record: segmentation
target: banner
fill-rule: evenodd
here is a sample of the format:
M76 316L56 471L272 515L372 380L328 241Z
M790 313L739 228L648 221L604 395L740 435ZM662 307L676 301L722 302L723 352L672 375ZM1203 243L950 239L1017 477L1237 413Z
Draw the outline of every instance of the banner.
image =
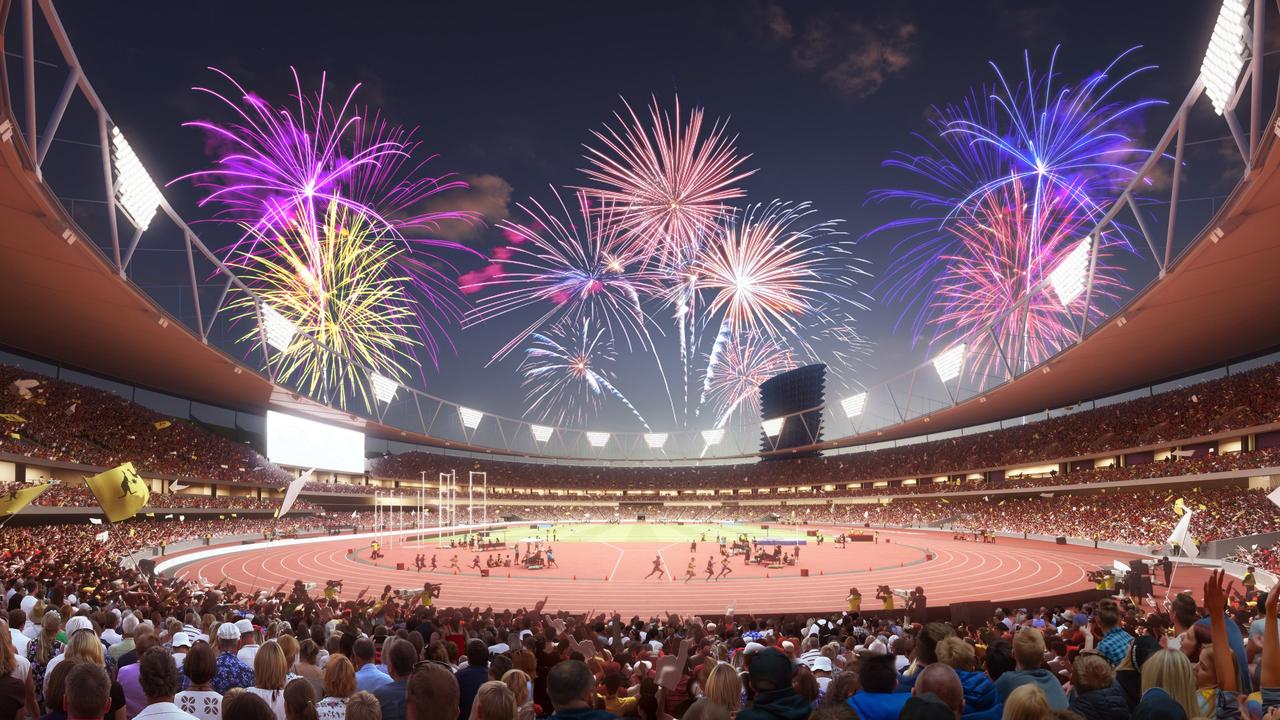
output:
M25 418L20 415L11 413L0 414L0 419L3 419L11 423L21 424L26 422Z
M1194 539L1189 533L1189 525L1193 512L1186 511L1169 537L1166 543L1168 546L1178 545L1187 556L1193 559L1198 558L1199 551L1195 544Z
M86 483L94 494L108 519L113 522L119 522L135 516L149 501L150 491L147 483L137 472L131 462L127 462L117 467L94 476L85 478Z
M15 515L27 506L37 497L51 486L51 483L44 483L19 490L14 486L6 493L0 495L0 517Z
M1278 486L1266 497L1274 504L1280 507L1280 486Z
M277 511L275 517L278 518L282 517L289 512L297 497L314 472L314 467L301 475L290 483L287 489L280 508Z
M168 420L161 420L153 423L154 428L157 430L162 430L167 428L171 426L172 422Z

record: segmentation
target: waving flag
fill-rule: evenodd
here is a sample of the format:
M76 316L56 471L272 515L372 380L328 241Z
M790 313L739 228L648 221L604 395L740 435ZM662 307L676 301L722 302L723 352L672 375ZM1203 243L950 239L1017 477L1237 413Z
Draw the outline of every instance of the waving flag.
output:
M281 506L277 511L275 517L278 518L282 517L289 512L297 497L314 472L314 467L301 475L290 483L287 489Z
M1166 544L1172 546L1176 544L1185 552L1187 556L1194 559L1198 557L1199 551L1195 543L1194 539L1189 532L1189 525L1193 513L1188 510L1183 515L1175 528L1167 540Z
M95 496L110 521L118 522L134 516L149 502L150 491L148 484L138 473L130 461L92 477L86 477L85 481Z
M18 490L11 490L7 493L0 494L0 517L15 515L23 509L42 493L52 485L49 483L45 483Z

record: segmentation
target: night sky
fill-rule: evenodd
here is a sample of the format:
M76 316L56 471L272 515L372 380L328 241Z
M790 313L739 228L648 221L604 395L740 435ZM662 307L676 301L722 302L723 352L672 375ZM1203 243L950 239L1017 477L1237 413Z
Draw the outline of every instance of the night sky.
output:
M744 183L749 201L812 200L822 218L841 218L854 238L888 220L896 209L866 205L867 192L897 179L879 166L893 149L912 147L911 133L922 130L930 104L960 99L970 88L993 80L989 60L1017 75L1026 49L1042 69L1055 45L1061 45L1058 70L1069 81L1099 69L1125 48L1143 45L1134 62L1160 66L1129 87L1131 95L1179 102L1194 80L1218 5L1208 0L1108 2L1033 2L1029 0L975 0L971 2L432 3L222 2L59 3L59 10L89 78L155 178L165 181L208 165L203 135L180 124L197 118L228 119L226 108L190 90L195 84L227 89L206 67L224 69L253 91L282 104L293 89L289 66L295 66L311 90L327 70L332 93L362 82L359 98L403 124L419 127L424 147L441 156L430 165L435 171L455 171L472 180L477 189L459 202L485 213L490 222L520 215L514 203L549 196L548 187L581 183L582 145L622 107L621 97L640 107L654 94L669 105L673 95L705 107L709 118L726 118L757 173ZM446 398L518 417L523 412L514 360L485 370L482 362L518 327L514 322L452 332L458 350L419 382ZM846 370L853 383L870 384L925 359L927 352L894 327L902 309L877 303L861 315L860 331L877 345L866 366ZM618 383L660 430L674 425L657 391L650 357L623 360ZM188 221L208 217L189 184L165 192ZM869 239L858 250L875 272L886 263L890 243ZM482 251L492 249L496 233L479 231L459 236ZM1162 131L1173 110L1160 107L1147 116L1152 133Z

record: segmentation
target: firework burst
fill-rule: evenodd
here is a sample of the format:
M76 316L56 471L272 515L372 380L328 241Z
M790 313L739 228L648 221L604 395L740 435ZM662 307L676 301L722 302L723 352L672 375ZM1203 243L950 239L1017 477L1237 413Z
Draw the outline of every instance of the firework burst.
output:
M793 369L797 366L792 353L777 338L750 333L725 343L714 362L707 367L704 406L709 407L717 419L715 427L724 427L735 413L752 417L760 415L759 385L774 375Z
M1034 292L1098 221L1108 200L1130 182L1148 154L1131 135L1142 111L1157 101L1120 102L1114 99L1126 81L1149 67L1119 74L1117 67L1128 52L1076 85L1056 85L1056 49L1047 74L1037 75L1027 57L1025 82L1013 86L996 67L997 83L993 90L971 94L963 103L934 109L923 153L894 155L884 166L904 170L921 183L917 187L874 191L872 201L905 201L913 212L872 231L899 235L882 288L884 299L904 305L902 319L911 321L914 340L944 347L967 337L977 357L965 370L974 377L991 373L998 362L1024 369L1052 355L1072 333L1072 311L1079 315L1079 302L1065 309L1046 292ZM1119 267L1108 260L1129 247L1123 226L1112 226L1097 239L1093 299L1111 298L1122 285ZM979 331L990 326L999 340Z
M620 228L611 212L597 212L586 192L576 192L577 212L571 212L559 192L554 191L555 203L550 210L536 199L518 207L532 219L526 222L503 221L499 226L513 241L494 255L495 272L483 275L485 279L462 285L466 292L488 291L467 318L468 327L517 311L533 308L543 313L496 352L490 362L503 358L541 328L562 321L580 322L588 320L626 343L628 348L649 346L649 320L641 305L645 299L662 292L657 273L639 267L620 238Z
M330 202L317 225L306 221L299 212L292 225L279 232L276 228L253 230L255 253L232 251L227 265L252 288L260 299L298 328L289 347L280 350L264 344L279 379L295 380L304 391L317 396L329 395L342 408L355 399L368 404L369 379L355 364L390 378L402 378L417 361L417 302L396 265L403 248L393 243L374 242L377 222L339 203ZM260 341L260 307L254 297L238 293L226 306L235 318L252 321L242 340Z
M615 113L619 128L610 127L592 132L600 147L586 146L589 167L582 170L596 184L595 191L625 232L629 250L645 262L656 261L659 265L672 266L695 256L704 239L717 232L720 221L729 208L726 203L746 195L736 184L756 172L740 168L750 156L738 156L734 137L726 136L726 127L718 121L703 135L704 110L695 107L685 120L677 97L672 114L663 110L654 97L649 109L649 123L644 123L624 99L625 114Z
M589 317L558 325L545 332L532 333L520 367L529 412L544 421L561 424L570 419L583 424L600 407L609 395L621 402L648 431L649 427L639 412L613 383L613 376L607 367L617 358L604 327L592 328Z
M385 318L378 322L370 316L382 311L376 302L360 309L361 319L344 320L345 329L315 339L332 352L348 354L350 360L400 380L424 352L434 365L448 342L448 327L461 320L463 304L456 282L457 272L442 252L475 253L462 245L433 237L440 220L475 221L473 212L425 210L439 193L468 187L452 176L428 176L413 131L387 123L376 114L366 118L354 104L358 84L336 105L328 100L323 75L318 92L307 96L295 71L296 108L277 107L248 91L228 75L216 70L235 90L228 95L206 88L195 88L214 97L234 113L236 120L225 124L205 120L186 123L206 132L219 157L212 168L181 176L206 192L201 204L219 208L214 218L240 226L243 235L224 252L230 266L240 270L251 288L271 290L274 307L295 308L299 327L308 331L315 317L300 310L316 300L313 283L324 280L323 291L340 284L351 297L384 297ZM323 391L327 382L344 383L356 370L341 371L305 354L286 363L302 385ZM360 340L354 334L362 327L383 335ZM292 301L279 294L291 286L300 294ZM290 269L300 274L293 282L278 274ZM388 334L387 328L398 323L406 332ZM317 328L331 326L332 319L314 321ZM310 243L311 247L285 247L289 242ZM380 349L391 354L380 359L372 353ZM390 284L399 285L391 303Z

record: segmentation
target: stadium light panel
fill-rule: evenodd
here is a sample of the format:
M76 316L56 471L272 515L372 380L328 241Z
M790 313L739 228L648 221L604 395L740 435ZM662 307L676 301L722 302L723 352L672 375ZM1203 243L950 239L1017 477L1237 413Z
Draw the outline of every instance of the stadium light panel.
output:
M724 428L716 428L714 429L704 430L701 434L707 446L714 446L720 443L724 436L725 432Z
M147 172L118 127L112 127L111 153L113 164L116 171L115 186L115 196L120 205L135 226L141 230L147 229L163 199L161 192Z
M288 351L297 332L297 328L292 321L282 315L267 303L262 303L262 320L267 342L270 346L282 352Z
M1090 238L1084 238L1050 273L1049 280L1060 302L1064 307L1068 306L1084 291L1086 283L1092 242Z
M461 406L458 406L458 413L462 424L466 429L475 430L480 424L484 415L482 411L477 410Z
M663 448L668 438L668 433L645 433L644 439L648 447L655 450Z
M608 432L585 432L588 443L593 447L598 448L604 447L608 443L610 435Z
M1247 0L1224 0L1221 7L1201 68L1201 78L1215 112L1220 116L1224 114L1234 92L1236 83L1244 64L1245 36L1249 29L1245 17Z
M847 417L851 418L859 416L863 413L867 400L867 393L863 392L846 398L842 400L841 405Z
M944 351L934 358L932 362L941 381L945 383L958 377L961 373L966 345L962 343Z
M386 404L390 404L394 399L399 387L399 382L375 372L371 373L371 385L376 399Z
M778 436L785 422L786 417L780 417L763 420L761 424L762 429L766 436L772 438Z
M538 442L546 443L552 436L555 428L533 424L529 426L534 439Z

